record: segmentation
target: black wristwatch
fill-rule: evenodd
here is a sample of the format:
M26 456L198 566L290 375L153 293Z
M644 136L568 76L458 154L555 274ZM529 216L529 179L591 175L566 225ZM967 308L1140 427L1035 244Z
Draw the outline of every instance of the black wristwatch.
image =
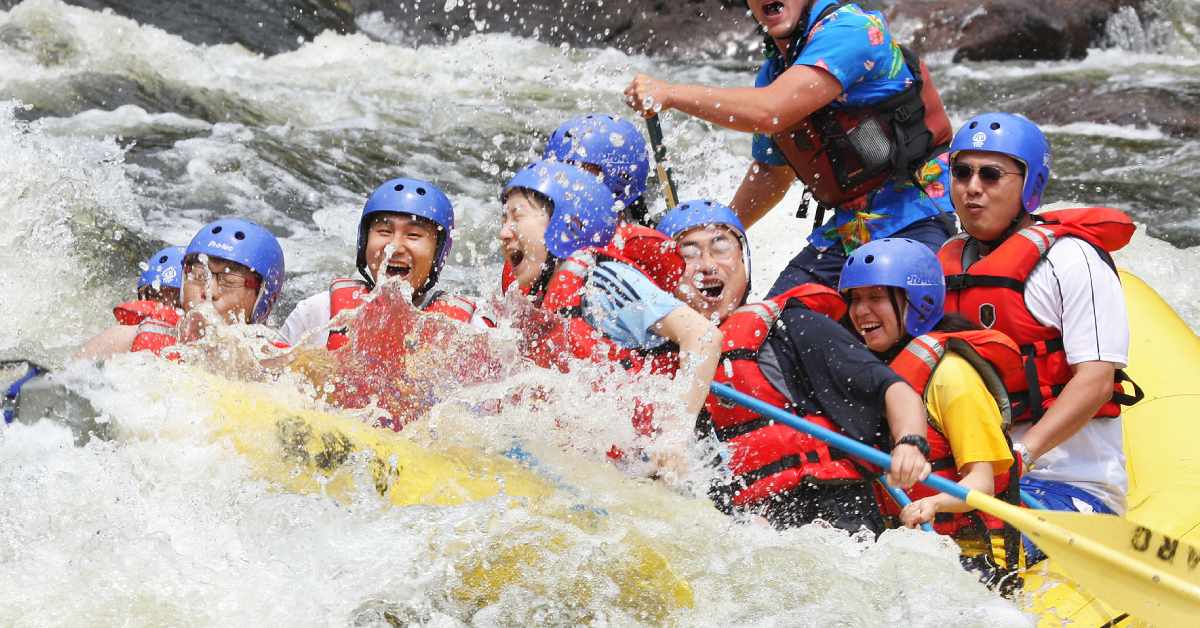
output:
M913 434L909 434L896 441L896 445L912 445L918 449L927 460L930 454L930 447L928 441L924 436Z

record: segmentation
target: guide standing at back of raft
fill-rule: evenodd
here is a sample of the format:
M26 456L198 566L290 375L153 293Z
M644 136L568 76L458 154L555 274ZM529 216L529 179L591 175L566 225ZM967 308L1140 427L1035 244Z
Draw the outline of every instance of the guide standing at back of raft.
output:
M834 216L814 229L805 248L788 264L767 295L775 296L798 284L816 282L835 288L847 255L860 245L877 238L896 236L916 240L936 251L954 231L945 153L951 134L949 121L930 78L917 59L897 44L880 14L834 0L747 0L748 7L765 34L766 59L752 88L727 88L669 83L639 74L626 89L627 105L646 113L673 108L723 127L755 134L752 163L731 204L748 228L782 200L797 177L806 185L801 216L815 200L819 224L827 208Z

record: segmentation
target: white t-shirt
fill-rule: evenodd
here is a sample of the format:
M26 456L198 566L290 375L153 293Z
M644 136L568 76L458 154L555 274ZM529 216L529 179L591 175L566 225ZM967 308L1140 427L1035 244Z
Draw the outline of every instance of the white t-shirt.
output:
M291 346L300 346L325 347L328 341L331 312L329 291L323 291L301 300L286 319L280 331ZM482 307L477 307L470 321L471 325L479 329L488 329L488 316ZM439 293L435 290L429 292L420 307L424 307Z
M1125 301L1118 277L1091 245L1077 238L1063 238L1051 248L1045 260L1035 268L1026 282L1025 303L1036 320L1061 331L1068 363L1073 364L1089 361L1113 362L1119 369L1128 363L1129 327ZM1067 441L1042 455L1029 475L1034 478L1069 483L1097 496L1118 513L1124 513L1128 480L1126 472L1121 418L1105 418L1091 420ZM1014 442L1022 439L1031 424L1019 424L1011 430Z
M329 325L331 314L329 291L323 291L306 298L299 302L294 309L288 316L280 330L290 345L295 346L301 345L319 347L325 347L328 341Z

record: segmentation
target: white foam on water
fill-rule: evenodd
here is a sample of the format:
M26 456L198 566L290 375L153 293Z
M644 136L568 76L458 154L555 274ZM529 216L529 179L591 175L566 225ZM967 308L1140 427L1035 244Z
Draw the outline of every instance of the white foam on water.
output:
M202 131L210 129L212 125L204 121L171 113L151 114L141 107L134 105L123 105L111 111L91 109L67 118L48 117L41 119L45 132L62 135L90 135L99 137L127 135L135 131L153 130L158 131Z
M992 595L959 568L953 543L933 535L895 530L874 544L819 525L780 532L753 522L736 522L715 511L705 499L676 494L658 483L628 479L604 460L607 433L574 435L602 446L563 448L561 438L575 418L599 426L607 419L579 403L548 404L541 410L513 407L488 420L463 412L458 401L438 408L429 431L414 430L413 437L435 449L482 441L484 449L505 449L514 441L500 437L519 422L555 428L522 430L520 444L535 455L538 474L560 487L555 500L583 511L576 524L542 507L527 510L500 498L456 506L389 508L374 495L369 474L362 473L360 492L350 502L280 491L225 441L213 438L215 408L189 368L161 364L143 354L118 357L102 368L77 364L62 377L79 385L117 432L116 440L74 447L68 430L50 422L0 429L0 500L5 516L0 518L0 576L22 585L0 590L0 623L17 626L68 625L83 618L96 623L220 625L380 623L385 612L406 620L456 625L601 622L628 625L658 622L630 614L605 566L638 543L666 559L673 573L691 586L696 607L680 609L663 620L689 625L770 624L937 625L1025 626L1029 619ZM491 602L470 602L454 596L465 572L483 558L532 541L545 556ZM301 410L313 405L281 383L270 389L271 396ZM559 394L579 387L572 378L546 376L537 381Z
M1124 125L1082 122L1078 122L1065 125L1039 124L1042 130L1048 133L1068 134L1116 139L1154 141L1167 139L1169 137L1156 126L1152 125L1144 128Z
M107 285L93 266L103 263L102 256L116 254L126 229L141 230L143 223L122 168L123 151L110 139L48 136L39 123L27 124L15 119L16 102L0 103L0 294L5 295L0 308L0 324L10 331L0 342L0 353L53 361L110 322L108 313L115 304L133 295L122 294L117 286ZM92 255L80 255L85 238ZM128 290L132 292L134 274L131 270Z

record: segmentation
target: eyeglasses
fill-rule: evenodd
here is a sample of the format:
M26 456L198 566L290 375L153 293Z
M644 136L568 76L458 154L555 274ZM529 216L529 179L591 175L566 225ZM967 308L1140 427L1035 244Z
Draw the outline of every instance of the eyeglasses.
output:
M711 240L706 248L696 243L687 243L680 246L679 251L684 260L689 262L698 260L702 257L705 248L712 259L719 261L731 261L742 256L740 244L736 239L723 235L719 235Z
M231 290L244 289L257 290L260 284L258 277L244 275L230 271L213 272L206 264L194 263L187 263L184 269L186 282L207 283L211 277L219 290Z
M1007 175L1020 175L1023 173L1006 171L996 166L990 165L981 166L977 169L970 165L962 163L956 163L951 165L951 173L954 179L962 183L969 182L977 171L982 182L989 184L995 184L1003 177Z

